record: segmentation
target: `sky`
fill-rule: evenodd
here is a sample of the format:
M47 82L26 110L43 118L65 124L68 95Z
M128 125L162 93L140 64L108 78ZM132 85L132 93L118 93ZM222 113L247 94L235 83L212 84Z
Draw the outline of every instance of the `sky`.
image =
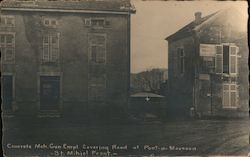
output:
M164 40L167 36L171 35L190 22L194 20L194 13L198 11L202 12L202 17L223 9L229 8L233 6L240 9L245 17L248 18L247 14L247 10L248 4L244 1L161 1L153 0L149 1L135 0L130 0L136 9L136 14L132 14L131 19L131 72L134 73L154 68L168 68L167 61L168 63L167 52L168 47L166 39Z

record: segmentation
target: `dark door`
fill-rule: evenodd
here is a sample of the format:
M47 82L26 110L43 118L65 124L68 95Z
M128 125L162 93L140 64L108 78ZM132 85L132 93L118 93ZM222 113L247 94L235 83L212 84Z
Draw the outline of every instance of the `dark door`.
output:
M10 110L12 109L13 93L13 77L11 76L3 76L2 80L3 82L3 109L6 110Z
M57 110L59 109L60 93L60 77L58 76L41 76L40 79L40 110Z

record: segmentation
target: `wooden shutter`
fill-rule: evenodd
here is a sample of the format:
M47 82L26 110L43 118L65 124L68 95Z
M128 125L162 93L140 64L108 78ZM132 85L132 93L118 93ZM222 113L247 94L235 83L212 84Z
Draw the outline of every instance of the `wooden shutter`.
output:
M237 47L235 46L230 46L230 59L229 64L230 70L230 74L236 74L237 72Z
M216 46L216 50L215 65L215 72L218 73L222 73L223 71L223 49L222 45L218 45Z

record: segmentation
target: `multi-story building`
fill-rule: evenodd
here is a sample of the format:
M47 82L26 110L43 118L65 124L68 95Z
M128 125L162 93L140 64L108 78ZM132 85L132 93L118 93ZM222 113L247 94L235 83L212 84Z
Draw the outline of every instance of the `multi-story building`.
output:
M248 116L248 100L249 94L248 89L248 54L249 52L247 42L247 20L245 15L235 8L228 9L225 9L204 17L201 17L202 13L200 12L195 13L195 20L185 26L175 33L165 38L168 42L169 84L170 113L179 116L184 115L188 116L190 112L194 111L199 116L216 116L241 117Z
M69 113L82 115L93 107L118 106L125 108L129 94L130 74L130 15L136 12L129 0L55 0L3 0L1 4L0 41L2 61L2 83L3 109L4 113L13 114L40 115L52 113L53 114Z

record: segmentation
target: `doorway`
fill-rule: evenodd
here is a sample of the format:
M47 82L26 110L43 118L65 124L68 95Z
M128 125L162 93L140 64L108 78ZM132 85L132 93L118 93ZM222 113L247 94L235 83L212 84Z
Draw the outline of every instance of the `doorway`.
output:
M2 90L3 94L3 110L6 111L11 111L12 109L13 93L13 76L9 75L4 75L2 78L3 92Z
M59 110L60 98L60 76L40 76L40 110Z

